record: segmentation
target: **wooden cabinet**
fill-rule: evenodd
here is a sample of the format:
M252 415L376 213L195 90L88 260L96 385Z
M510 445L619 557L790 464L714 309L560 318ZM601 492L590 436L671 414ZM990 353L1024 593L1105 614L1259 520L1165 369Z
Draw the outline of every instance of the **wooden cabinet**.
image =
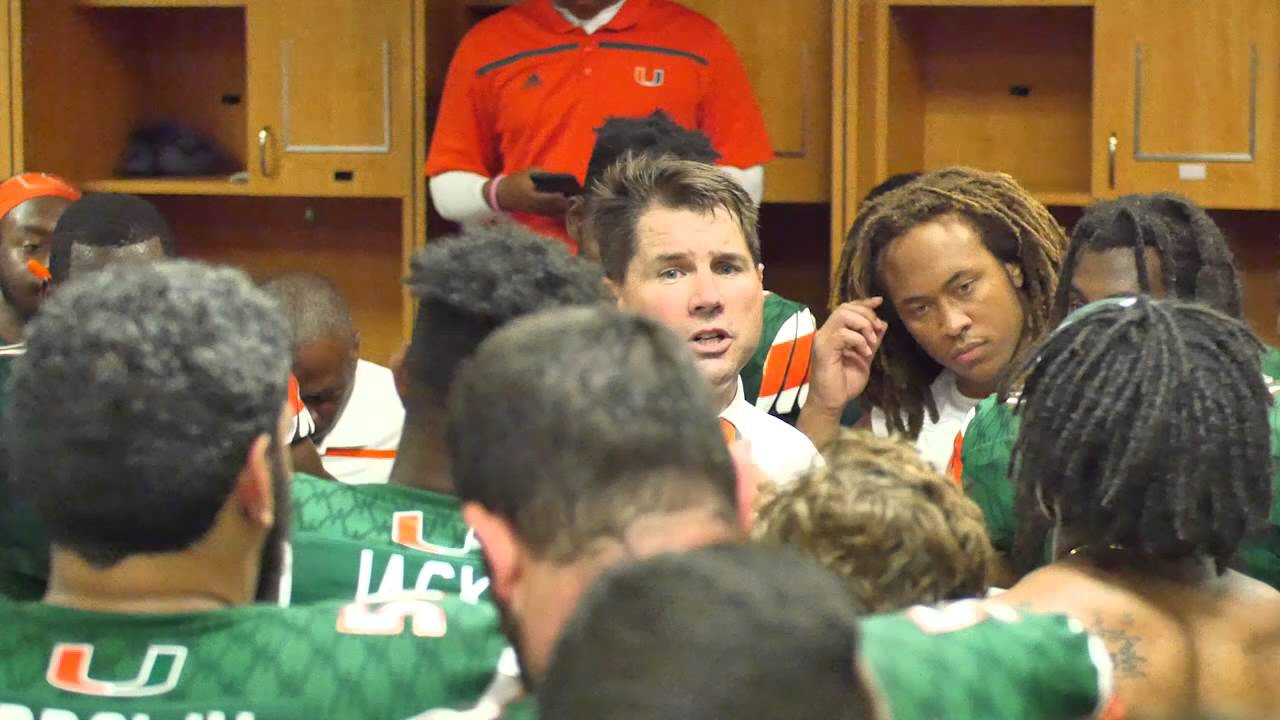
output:
M9 52L10 42L9 5L0 1L0 181L13 174L12 156L11 89Z
M1178 192L1211 210L1230 238L1245 282L1247 316L1256 330L1274 339L1275 281L1280 264L1275 238L1280 221L1280 123L1276 118L1280 88L1280 3L1275 0L837 0L833 19L836 65L833 87L833 189L831 249L836 258L864 194L889 174L959 164L1007 172L1062 217L1079 217L1079 208L1098 199L1133 193Z
M23 134L24 158L29 164L69 168L70 174L97 189L194 194L290 196L397 197L412 193L422 102L420 43L423 0L390 0L374 3L328 0L14 0L24 16L21 84L25 94L22 110L27 125L46 131ZM231 161L218 176L192 179L120 180L118 171L131 129L156 119L177 122L217 142Z
M1048 203L1086 201L1090 188L1089 146L1093 10L1079 2L1062 4L966 3L878 0L869 3L853 3L862 19L860 37L847 36L845 49L864 63L858 95L846 99L845 114L859 113L864 126L861 137L845 139L860 143L868 168L853 191L864 193L889 175L963 164L1010 173Z
M714 20L731 40L743 60L764 115L776 156L766 167L765 202L830 202L831 77L832 39L829 29L832 11L831 0L752 0L748 9L740 0L681 0L684 4Z
M1137 192L1174 191L1206 206L1220 208L1273 208L1280 205L1276 181L1276 100L1280 58L1277 35L1280 7L1274 0L1098 0L1095 9L1093 187L1096 195L1105 197Z
M333 279L347 296L363 338L365 357L383 363L407 335L414 307L401 283L408 257L425 239L425 76L426 0L0 0L15 25L8 53L0 52L0 62L14 71L0 92L13 88L13 169L56 172L92 191L115 191L151 196L176 230L182 255L238 265L259 278L287 269L315 271ZM224 149L227 165L211 177L124 178L120 171L132 129L152 121L171 121L195 130Z
M836 111L838 177L846 226L857 197L889 174L963 164L1010 173L1048 205L1082 206L1098 198L1159 191L1179 192L1208 207L1227 209L1280 209L1277 102L1280 85L1280 3L1267 0L846 0L836 12L836 55L849 57L851 65L834 86L840 109Z
M250 107L251 176L277 194L395 196L410 192L413 178L403 171L412 161L414 74L412 2L355 3L350 0L274 0L250 4L248 19L248 68Z

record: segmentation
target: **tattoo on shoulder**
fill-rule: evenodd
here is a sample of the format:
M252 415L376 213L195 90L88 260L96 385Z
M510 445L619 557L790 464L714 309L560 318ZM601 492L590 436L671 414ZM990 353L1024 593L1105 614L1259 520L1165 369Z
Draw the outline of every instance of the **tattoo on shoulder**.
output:
M1115 672L1117 676L1129 678L1146 678L1147 659L1141 652L1140 639L1133 630L1136 621L1131 613L1124 613L1109 621L1104 619L1099 612L1094 618L1093 631L1105 644L1112 657Z

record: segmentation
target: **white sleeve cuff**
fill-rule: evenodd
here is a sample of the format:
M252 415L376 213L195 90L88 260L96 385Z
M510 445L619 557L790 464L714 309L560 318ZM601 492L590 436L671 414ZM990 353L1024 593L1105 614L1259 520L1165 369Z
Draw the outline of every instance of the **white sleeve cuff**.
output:
M726 165L718 165L718 167L744 187L755 204L759 205L762 200L764 188L764 169L762 165L756 165L745 169Z
M465 171L449 171L429 178L429 190L436 209L442 217L457 223L465 223L490 219L496 214L489 206L484 195L484 185L489 179L477 173Z

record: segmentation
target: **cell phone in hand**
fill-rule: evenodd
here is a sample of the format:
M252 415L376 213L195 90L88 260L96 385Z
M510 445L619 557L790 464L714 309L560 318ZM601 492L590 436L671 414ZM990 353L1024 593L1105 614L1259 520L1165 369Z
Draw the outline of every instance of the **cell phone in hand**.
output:
M536 191L544 193L556 193L568 196L580 195L583 189L574 175L566 173L535 172L530 175Z

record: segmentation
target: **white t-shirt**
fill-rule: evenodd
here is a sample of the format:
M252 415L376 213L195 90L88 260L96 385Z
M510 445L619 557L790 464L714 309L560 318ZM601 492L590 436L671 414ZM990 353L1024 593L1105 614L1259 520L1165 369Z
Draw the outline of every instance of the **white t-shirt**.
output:
M932 423L926 411L923 425L915 444L921 455L940 472L946 471L957 443L957 437L967 425L971 412L981 400L962 395L957 387L954 372L943 370L930 388L938 410L938 420ZM889 435L885 415L878 407L871 410L872 431L878 436L885 437Z
M787 423L758 409L745 400L742 379L738 378L737 392L732 402L719 416L730 422L740 437L751 443L752 459L764 474L778 484L788 483L815 464L823 464L822 458L808 437Z
M388 368L360 359L357 366L352 394L333 427L317 447L325 470L338 480L348 484L379 484L387 482L395 459L404 422L404 409L391 372Z

